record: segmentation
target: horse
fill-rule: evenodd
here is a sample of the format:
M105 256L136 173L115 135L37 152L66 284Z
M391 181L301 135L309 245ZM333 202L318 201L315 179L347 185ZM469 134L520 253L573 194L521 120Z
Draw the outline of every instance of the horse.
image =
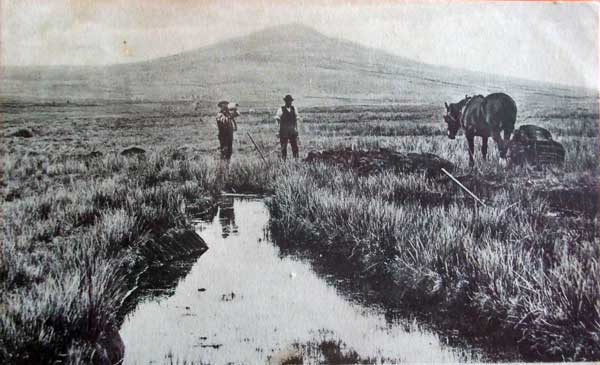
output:
M449 104L445 101L446 113L444 119L447 124L448 132L448 138L455 139L457 132L461 127L464 129L469 149L469 165L474 166L474 136L482 137L482 145L481 150L484 161L487 157L487 152L488 138L491 136L498 146L499 153L501 158L506 158L507 151L516 120L517 110L516 104L512 98L506 94L502 93L492 93L485 97L481 95L470 97L465 94L465 98L458 102ZM504 139L501 136L501 131L503 134Z

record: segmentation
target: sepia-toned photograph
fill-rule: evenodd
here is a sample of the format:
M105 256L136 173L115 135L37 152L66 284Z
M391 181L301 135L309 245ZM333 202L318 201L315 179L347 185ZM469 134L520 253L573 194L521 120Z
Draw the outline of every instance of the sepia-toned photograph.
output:
M1 237L0 242L0 364L87 364L110 365L496 363L600 362L600 73L600 4L594 1L208 0L0 0Z

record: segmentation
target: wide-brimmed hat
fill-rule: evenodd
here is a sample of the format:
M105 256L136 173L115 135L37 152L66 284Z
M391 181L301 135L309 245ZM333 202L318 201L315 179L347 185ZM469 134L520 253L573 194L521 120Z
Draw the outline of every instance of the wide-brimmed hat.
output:
M289 95L284 95L286 96L282 99L285 101L292 101L294 100L291 95L287 94Z
M217 106L220 108L222 108L228 106L229 102L224 100L219 102L218 102Z

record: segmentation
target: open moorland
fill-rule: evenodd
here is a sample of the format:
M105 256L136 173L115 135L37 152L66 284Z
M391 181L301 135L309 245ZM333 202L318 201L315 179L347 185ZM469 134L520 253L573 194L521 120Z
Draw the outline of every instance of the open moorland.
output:
M495 147L488 161L477 160L476 170L469 169L465 141L446 138L442 104L405 103L304 108L301 136L301 156L314 149L336 148L375 149L383 147L401 151L432 152L457 164L456 176L471 176L494 185L493 190L470 186L489 203L480 208L445 179L427 179L424 175L383 172L359 177L351 171L318 164L279 160L273 110L254 108L242 109L231 165L227 168L218 158L214 110L187 102L134 103L93 101L75 103L3 101L3 240L0 270L2 290L0 354L4 361L23 363L67 359L70 363L110 357L111 341L120 320L120 309L132 286L132 280L151 260L169 262L198 248L162 238L172 228L187 228L190 215L207 209L222 191L271 194L272 227L278 239L298 248L339 260L357 271L357 279L379 282L387 304L416 309L432 317L473 318L463 333L515 342L528 359L598 359L600 299L598 221L597 213L598 109L593 99L557 99L551 108L532 103L521 109L519 119L548 128L567 151L565 166L546 169L527 167L506 168L498 159ZM122 156L119 151L134 145L147 150L144 155ZM266 154L267 164L262 161L246 135L249 131ZM31 132L31 138L10 136L21 128Z
M335 275L349 275L354 282L368 282L385 306L405 309L441 331L457 331L459 338L493 346L513 346L525 360L600 360L600 246L598 212L599 113L597 92L427 65L324 36L304 26L287 26L265 31L198 50L146 62L100 67L3 67L0 107L2 126L2 244L0 250L0 363L115 363L124 351L117 330L135 299L140 277L153 265L169 266L199 254L207 248L199 237L189 233L191 217L212 209L222 192L266 194L270 213L270 232L279 246L305 253ZM540 168L533 166L505 166L492 142L487 162L477 150L475 169L469 167L465 138L447 139L444 102L456 102L464 96L502 91L514 97L518 108L517 125L534 124L547 129L566 149L565 165ZM282 96L292 92L304 119L300 127L300 158L312 150L336 149L375 150L386 148L402 152L432 153L455 164L454 174L487 203L480 207L447 178L431 178L422 173L375 172L361 175L343 167L299 161L281 161L273 116ZM235 136L233 158L228 166L219 159L215 122L216 102L222 98L240 102L239 129ZM246 134L250 133L265 154L264 162ZM136 145L144 153L121 155L123 149Z

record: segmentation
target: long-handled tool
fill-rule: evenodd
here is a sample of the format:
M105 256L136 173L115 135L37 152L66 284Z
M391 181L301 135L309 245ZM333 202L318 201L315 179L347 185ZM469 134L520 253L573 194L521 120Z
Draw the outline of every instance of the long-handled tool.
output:
M247 132L247 134L254 146L259 153L262 159L266 164L267 162L262 152L258 146L249 132Z
M464 191L467 193L475 200L483 206L487 205L481 200L457 179L451 174L446 170L443 168L441 168L441 171L445 174L455 183Z

